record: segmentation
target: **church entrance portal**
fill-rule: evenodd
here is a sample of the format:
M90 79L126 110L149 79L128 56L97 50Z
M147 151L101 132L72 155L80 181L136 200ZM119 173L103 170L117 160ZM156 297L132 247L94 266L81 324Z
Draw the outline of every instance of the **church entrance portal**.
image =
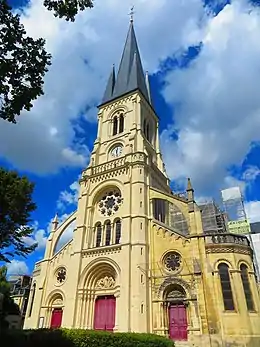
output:
M186 293L183 288L183 287L178 284L172 284L166 288L164 295L164 299L166 302L166 307L168 307L168 311L169 335L170 339L178 341L184 340L188 340L188 334L187 327L188 329L187 315L186 304L185 306Z
M171 303L169 307L169 337L173 340L187 340L188 336L187 335L187 319L186 308L184 304L179 303L173 304L175 303Z
M61 327L62 320L62 316L63 312L61 308L55 308L54 310L53 308L51 319L51 328L55 329L56 327L56 329Z
M116 302L116 298L113 296L101 296L96 299L95 303L94 322L94 329L96 330L100 330L113 331L115 324L115 316Z

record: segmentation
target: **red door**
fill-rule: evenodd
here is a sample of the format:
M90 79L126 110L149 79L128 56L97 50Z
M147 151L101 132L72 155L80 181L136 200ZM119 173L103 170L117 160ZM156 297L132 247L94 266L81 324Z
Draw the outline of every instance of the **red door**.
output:
M61 326L62 320L62 316L63 312L62 309L58 308L56 308L52 311L51 322L51 328L60 328Z
M114 296L104 296L102 297L98 297L95 302L94 324L94 329L96 330L100 330L113 331L113 330L115 323L115 314L116 300Z
M186 307L182 304L178 304L174 305L169 306L169 334L171 339L174 340L186 340L188 339L187 330L187 322Z

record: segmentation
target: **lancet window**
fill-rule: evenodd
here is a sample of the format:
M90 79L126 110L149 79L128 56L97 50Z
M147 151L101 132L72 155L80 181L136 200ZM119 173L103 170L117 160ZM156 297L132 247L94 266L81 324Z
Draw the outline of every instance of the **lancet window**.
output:
M151 130L151 126L150 122L145 119L143 123L143 132L146 139L150 142L152 141Z
M109 220L104 223L106 224L102 225L99 221L96 225L94 232L94 245L92 246L96 247L107 246L115 244L119 244L121 240L121 233L122 223L120 219L116 219L112 224L110 220Z
M105 244L106 246L110 245L111 241L111 223L109 220L107 223L106 221L105 230L106 235L105 238Z
M121 220L117 220L115 224L115 243L118 244L120 243L121 235Z
M96 247L100 247L101 246L102 236L102 227L101 223L98 223L96 226Z
M248 268L245 264L241 264L240 268L241 274L241 279L243 286L246 301L247 309L250 311L254 311L254 304L251 289L250 285L248 272Z
M227 264L223 263L220 263L218 267L222 292L223 301L224 305L224 309L228 311L232 311L235 310L235 309L232 290L230 276L229 271L229 267Z
M123 132L124 130L124 116L121 112L121 114L117 115L116 114L113 118L113 122L112 129L113 127L112 134L115 135L116 135Z

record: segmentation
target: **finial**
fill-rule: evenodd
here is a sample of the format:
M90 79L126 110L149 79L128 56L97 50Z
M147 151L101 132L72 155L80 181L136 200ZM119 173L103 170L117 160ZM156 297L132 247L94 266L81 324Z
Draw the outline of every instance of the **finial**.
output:
M134 5L133 5L130 10L130 14L129 12L130 18L130 23L133 23L134 17L134 12L135 14L134 9Z
M58 219L58 216L57 213L52 221L52 231L55 231L57 228L59 223Z
M59 222L58 221L58 216L56 212L54 219L53 218L53 223Z

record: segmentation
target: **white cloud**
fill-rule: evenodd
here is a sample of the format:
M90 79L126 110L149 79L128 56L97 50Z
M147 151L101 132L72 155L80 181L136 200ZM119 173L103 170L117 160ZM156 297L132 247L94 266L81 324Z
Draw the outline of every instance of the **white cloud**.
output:
M195 187L203 194L207 194L214 189L225 188L231 184L235 183L228 170L233 165L240 166L251 149L252 141L260 141L259 129L260 125L260 101L258 87L260 76L260 46L258 34L260 30L260 16L257 8L250 12L246 0L235 0L208 23L202 38L203 46L199 55L187 68L170 72L167 77L168 84L163 94L168 102L175 105L175 123L162 133L161 139L163 152L169 175L173 179L177 180L183 177L191 177ZM244 182L254 178L259 172L257 168L245 174L241 179L243 188ZM175 141L176 134L179 138Z
M259 222L260 220L260 201L253 201L249 202L246 202L245 204L245 208L248 219L249 217L250 222Z
M48 231L47 231L43 229L39 229L39 224L36 220L32 226L34 229L35 230L31 236L29 236L23 237L23 238L24 243L30 246L36 243L38 244L37 248L35 249L38 251L45 249L46 244L48 237Z
M57 208L62 211L64 211L68 205L76 205L78 201L78 197L79 191L80 186L78 181L75 181L70 185L68 190L65 190L61 192L59 198L57 202Z
M28 267L24 261L14 260L16 259L12 260L11 261L11 262L6 264L7 268L7 274L10 275L22 275L30 273Z
M75 128L79 126L74 122L79 118L79 114L83 113L86 119L93 121L95 117L94 107L100 100L111 67L113 63L119 64L120 57L127 31L127 15L132 1L111 0L96 2L94 9L89 9L80 14L74 23L69 23L62 19L54 18L53 14L45 10L42 4L42 0L32 0L22 16L22 20L29 36L46 38L46 48L52 55L52 65L46 75L44 89L45 95L39 98L34 104L33 110L20 116L18 124L14 125L2 121L0 129L0 155L8 160L18 168L38 173L54 172L61 167L66 166L80 167L85 166L89 156L89 150L83 143L79 143L75 137ZM158 69L159 63L178 50L196 41L199 34L198 23L201 19L204 11L202 0L136 0L136 26L145 68L154 71ZM87 137L87 123L85 127Z
M46 246L47 241L53 225L52 224L53 219L51 219L47 225L47 229L39 228L39 224L36 220L32 226L33 227L35 231L34 232L31 236L24 237L23 240L26 245L30 246L36 243L38 244L36 251L44 251ZM73 237L73 233L75 226L75 222L74 222L70 224L69 225L62 234L56 246L56 250L60 249L63 245L67 243ZM58 218L59 224L63 223L69 216L69 214L65 213L60 216L58 216ZM69 187L73 187L70 189L77 189L76 186L77 186L77 182L75 182ZM62 208L66 207L65 206L64 204L68 203L67 201L63 203Z

